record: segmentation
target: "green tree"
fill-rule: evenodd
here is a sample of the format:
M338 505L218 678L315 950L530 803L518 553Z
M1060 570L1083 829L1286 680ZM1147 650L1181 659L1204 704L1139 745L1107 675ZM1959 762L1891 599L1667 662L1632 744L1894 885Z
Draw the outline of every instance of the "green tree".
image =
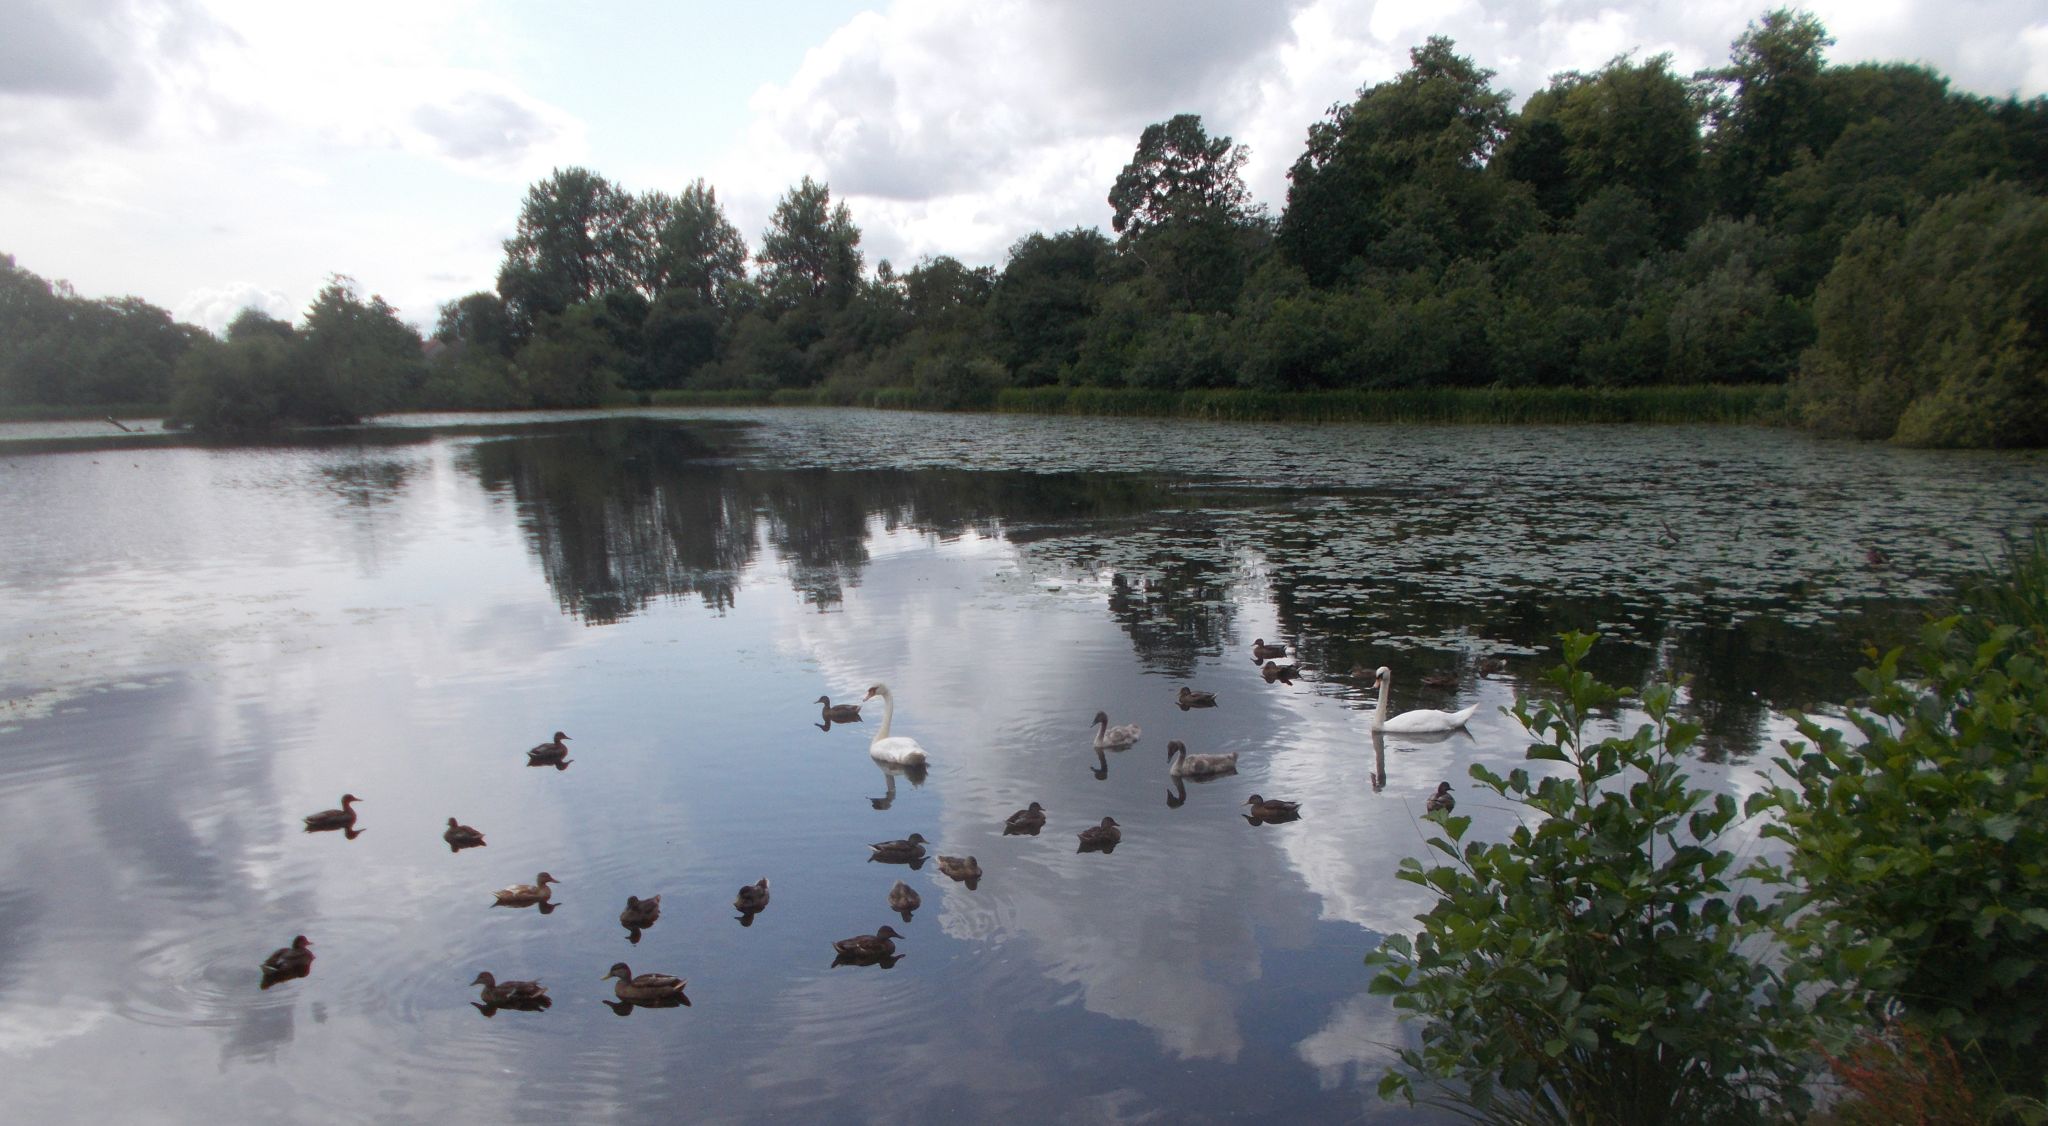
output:
M759 257L769 300L785 311L803 304L817 304L829 309L840 309L852 298L861 279L863 264L859 246L861 234L844 202L833 204L829 187L806 176L777 202Z
M1142 133L1133 158L1120 173L1107 198L1113 209L1112 227L1128 244L1157 229L1182 223L1246 223L1251 217L1250 197L1241 173L1250 153L1244 145L1233 145L1229 136L1209 138L1198 114L1180 114L1163 123L1150 124Z
M1529 99L1514 127L1516 136L1503 148L1519 154L1510 165L1532 175L1557 175L1552 169L1560 165L1565 184L1563 217L1608 187L1628 187L1659 217L1661 237L1674 243L1695 220L1701 150L1699 114L1684 82L1668 70L1670 56L1661 54L1639 64L1619 57L1591 76L1566 72ZM1539 141L1521 142L1520 134L1531 129L1533 138L1555 137L1555 165L1536 159Z
M1021 386L1033 386L1053 382L1061 368L1073 363L1116 264L1111 245L1098 230L1078 228L1053 235L1029 234L1010 247L1005 267L990 299L990 314L996 353Z
M1728 66L1698 76L1716 88L1708 101L1708 159L1717 203L1723 212L1738 217L1750 215L1766 182L1791 169L1800 156L1824 151L1835 135L1824 109L1822 76L1825 49L1834 43L1820 22L1809 14L1780 7L1752 23L1733 45Z
M300 341L294 353L295 377L302 385L300 401L308 411L297 420L321 423L354 423L362 417L396 409L425 378L420 336L379 296L361 297L352 278L335 274L307 309Z
M1360 270L1402 270L1447 264L1459 257L1483 257L1512 242L1533 225L1537 215L1528 187L1487 172L1487 163L1504 137L1509 96L1490 88L1491 72L1456 54L1451 40L1436 36L1411 52L1411 68L1395 79L1363 90L1355 102L1334 108L1326 120L1311 126L1305 153L1292 165L1287 205L1278 227L1278 244L1315 284L1326 286Z
M1443 1083L1483 1121L1587 1124L1772 1122L1804 1109L1814 1024L1793 985L1752 947L1783 914L1781 907L1735 892L1737 855L1723 841L1741 821L1734 798L1693 787L1680 766L1699 729L1677 716L1674 685L1656 684L1641 694L1648 721L1631 733L1594 741L1585 729L1620 698L1581 666L1594 637L1568 633L1561 665L1546 673L1547 701L1517 703L1514 714L1533 738L1527 757L1562 768L1539 779L1523 768L1502 776L1476 764L1469 771L1481 788L1519 813L1519 824L1503 842L1466 840L1471 818L1446 812L1425 815L1438 829L1427 843L1449 862L1401 861L1399 877L1438 896L1414 941L1392 934L1366 961L1382 968L1370 987L1421 1021L1421 1048L1401 1051L1402 1066L1381 1080L1382 1094L1413 1093L1416 1081Z
M540 316L561 313L572 305L612 290L640 288L649 274L646 222L638 200L608 180L584 168L556 169L548 178L531 185L523 203L515 235L504 243L505 256L496 285L519 335L531 331Z
M478 291L440 306L434 338L448 344L458 344L490 354L509 356L515 344L513 326L504 302L495 292Z
M1805 424L1816 429L1926 446L2023 447L2048 443L2048 278L2039 267L2048 257L2048 200L2010 184L1991 182L1937 202L1904 230L1883 220L1868 220L1852 232L1814 300L1816 345L1804 355L1790 389L1794 407Z
M676 197L653 193L643 199L642 207L653 230L654 248L649 263L648 291L658 295L674 288L688 291L702 307L732 312L739 303L746 285L747 246L741 233L727 220L714 190L699 178Z

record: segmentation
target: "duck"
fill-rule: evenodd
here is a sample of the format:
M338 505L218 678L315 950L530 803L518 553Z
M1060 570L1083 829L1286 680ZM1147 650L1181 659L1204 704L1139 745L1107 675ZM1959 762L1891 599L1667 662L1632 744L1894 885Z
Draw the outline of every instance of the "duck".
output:
M473 827L461 824L452 815L448 820L443 836L444 840L454 850L485 845L486 841L481 831Z
M815 702L821 705L821 719L828 723L853 723L861 721L861 704L831 704L828 697L821 695Z
M550 885L559 882L548 873L544 871L539 873L533 884L516 884L494 891L494 906L520 907L547 903L552 895Z
M924 858L926 839L914 831L908 838L874 843L870 845L872 853L869 859L873 861L904 863L920 861Z
M1459 683L1459 678L1455 672L1445 671L1426 673L1419 678L1422 684L1429 687L1440 689L1455 689Z
M1298 815L1300 802L1277 799L1267 799L1254 792L1245 803L1251 807L1251 816L1264 820L1282 819Z
M262 964L262 971L266 978L277 979L306 976L315 957L310 948L312 942L302 934L294 937L291 945L274 951Z
M765 876L754 884L740 886L733 904L734 908L744 914L753 914L762 911L768 904L770 899L769 880Z
M661 895L657 895L644 899L629 895L625 907L618 916L621 925L631 930L638 930L650 927L659 919Z
M1078 851L1104 850L1114 848L1121 840L1120 828L1114 818L1105 816L1098 826L1092 826L1079 832L1080 847Z
M888 893L888 904L891 909L900 913L904 921L909 922L913 913L921 906L921 898L918 892L902 881L898 879Z
M928 763L927 751L914 739L906 736L894 736L890 734L893 717L893 697L886 683L877 683L870 688L864 700L878 696L883 700L884 713L882 721L872 737L869 752L872 757L881 762L910 766L921 765Z
M1455 809L1456 800L1451 791L1451 785L1448 781L1441 782L1435 792L1425 802L1426 812L1451 812Z
M1283 666L1273 661L1267 661L1261 668L1261 676L1267 683L1280 682L1290 682L1300 674L1296 666Z
M551 1004L546 987L537 981L519 980L497 981L490 971L480 972L470 984L482 986L481 999L486 1005L503 1008L544 1008Z
M1235 773L1238 753L1188 755L1185 744L1176 740L1168 744L1169 775L1173 777L1207 777Z
M1127 724L1110 727L1106 712L1098 711L1091 722L1098 729L1093 743L1097 748L1114 749L1128 748L1139 740L1141 733L1140 728L1134 724Z
M1457 712L1447 712L1430 709L1418 709L1391 716L1387 715L1391 678L1391 669L1382 665L1376 670L1375 679L1378 689L1378 704L1372 724L1373 729L1393 733L1425 733L1446 732L1464 728L1479 708L1477 702Z
M1287 654L1287 650L1284 644L1267 645L1262 638L1256 638L1251 651L1254 661L1265 661L1276 658L1284 658Z
M646 973L634 975L626 963L618 961L601 980L616 980L615 993L619 1000L641 1005L675 1005L690 1006L691 1002L685 993L686 981L665 973Z
M1177 705L1183 709L1212 707L1216 705L1216 697L1214 692L1194 690L1187 686L1181 686L1176 699Z
M305 832L313 832L352 829L358 816L352 808L353 803L365 800L347 792L340 799L340 808L324 810L304 817Z
M1046 822L1046 813L1039 802L1033 800L1028 807L1012 814L1006 819L1004 831L1005 835L1036 835Z
M552 740L535 746L527 751L529 762L540 763L549 763L560 762L566 758L568 751L565 743L570 737L560 730L554 732Z
M895 955L894 940L906 938L885 924L872 934L865 934L834 941L833 946L839 957L849 960L865 960L878 961Z
M976 858L972 856L960 857L940 855L937 859L937 865L940 873L958 881L967 883L971 891L983 874Z

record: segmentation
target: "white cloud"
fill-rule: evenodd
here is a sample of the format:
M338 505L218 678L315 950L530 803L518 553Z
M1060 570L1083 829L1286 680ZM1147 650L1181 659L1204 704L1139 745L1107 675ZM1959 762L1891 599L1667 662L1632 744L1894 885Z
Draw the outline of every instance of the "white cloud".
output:
M203 288L191 292L171 310L177 320L198 325L218 335L244 309L253 308L273 317L290 322L296 320L298 311L284 294L253 283L233 282L222 286Z

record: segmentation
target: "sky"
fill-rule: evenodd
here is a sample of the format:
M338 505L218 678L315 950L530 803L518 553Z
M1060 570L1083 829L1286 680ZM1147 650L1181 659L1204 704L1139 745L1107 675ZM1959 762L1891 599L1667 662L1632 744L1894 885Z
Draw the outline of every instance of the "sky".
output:
M632 192L679 190L701 176L716 190L729 218L756 248L778 198L808 174L851 208L870 270L884 258L902 270L936 254L1000 268L1010 245L1029 233L1109 226L1108 192L1146 125L1188 112L1251 150L1244 174L1255 198L1277 214L1285 203L1286 171L1327 109L1406 69L1411 47L1446 34L1519 103L1560 71L1596 69L1620 54L1670 55L1679 74L1719 65L1768 0L1601 3L1590 0L783 0L749 5L625 0L583 6L527 0L357 0L345 5L278 4L275 0L0 0L0 254L87 297L135 295L217 331L245 306L295 320L332 274L345 274L430 332L440 304L491 286L528 186L558 167L585 166ZM1924 62L1969 93L2028 98L2048 92L2048 9L2035 0L1821 0L1807 5L1835 38L1828 60Z

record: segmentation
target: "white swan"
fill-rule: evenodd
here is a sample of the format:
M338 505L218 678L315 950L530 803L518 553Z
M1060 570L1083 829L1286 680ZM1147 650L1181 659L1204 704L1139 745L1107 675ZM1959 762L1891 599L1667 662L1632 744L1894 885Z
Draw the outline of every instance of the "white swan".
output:
M1412 734L1446 732L1464 728L1480 706L1476 702L1457 712L1447 712L1429 709L1413 710L1389 717L1388 712L1391 670L1383 665L1374 673L1378 691L1378 704L1372 724L1374 731Z
M1141 732L1136 724L1127 724L1110 727L1106 713L1099 711L1091 722L1098 729L1093 744L1099 748L1120 749L1127 748L1139 740Z
M1236 773L1237 753L1188 755L1184 742L1175 740L1168 743L1169 776L1177 778L1187 777L1200 778Z
M905 736L890 736L893 713L893 698L887 685L879 683L870 688L864 700L878 696L882 697L884 710L882 722L872 737L869 752L871 757L881 762L909 766L925 765L928 760L927 752L915 739Z

